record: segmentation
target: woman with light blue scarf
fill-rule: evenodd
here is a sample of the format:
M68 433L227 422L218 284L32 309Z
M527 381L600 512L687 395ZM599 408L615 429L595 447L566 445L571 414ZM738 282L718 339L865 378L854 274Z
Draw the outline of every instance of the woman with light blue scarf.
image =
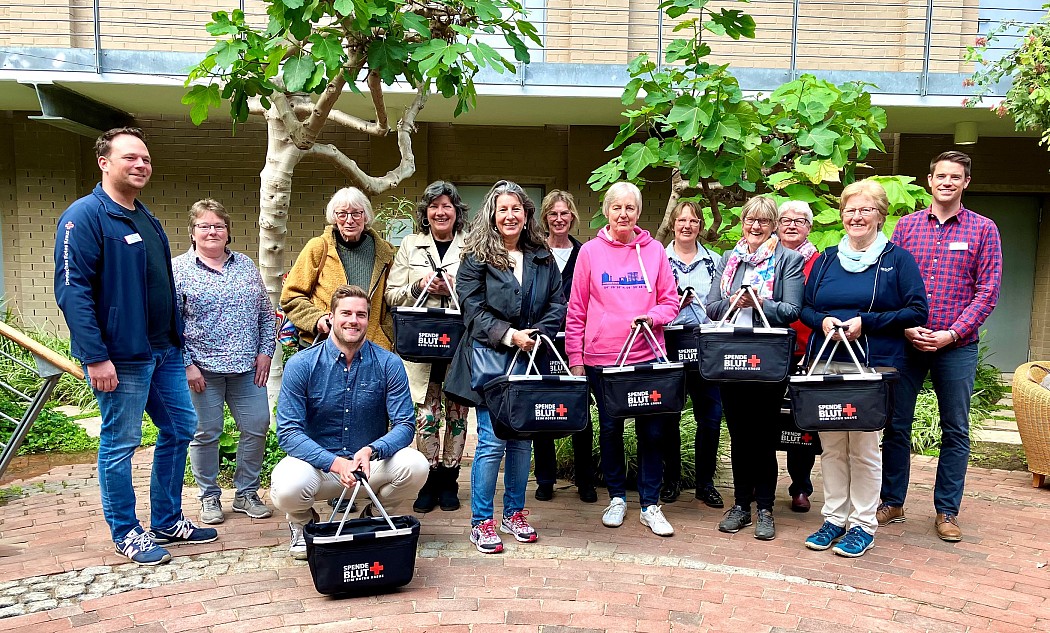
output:
M805 287L801 321L812 329L807 357L812 358L830 332L841 326L848 342L863 351L863 361L870 367L901 367L905 353L904 330L926 322L928 307L922 276L912 254L888 241L882 231L888 212L887 192L876 181L864 180L845 187L839 203L845 234L838 246L830 247L817 259ZM824 486L823 526L804 542L809 549L824 550L832 547L835 554L858 558L873 546L877 523L876 516L882 480L882 463L878 432L820 432L822 448L821 464ZM842 345L828 367L828 373L856 372L856 368Z

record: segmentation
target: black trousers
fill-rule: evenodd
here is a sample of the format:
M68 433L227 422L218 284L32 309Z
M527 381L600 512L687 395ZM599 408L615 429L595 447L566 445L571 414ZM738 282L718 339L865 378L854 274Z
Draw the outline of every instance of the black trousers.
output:
M722 403L731 440L731 459L734 482L734 503L749 511L753 502L759 509L773 510L775 493L779 470L776 454L778 428L776 422L787 386L787 380L779 383L742 383L726 384L721 386Z
M721 431L722 405L718 386L702 379L698 371L688 371L686 375L686 387L692 402L696 428L693 445L694 461L696 472L696 485L698 489L713 483ZM662 431L662 438L665 483L677 482L681 480L681 417L668 422Z
M594 488L593 431L593 427L589 426L583 430L571 436L573 451L575 482L578 489L583 490ZM556 480L556 473L557 467L554 440L548 439L534 439L533 444L536 482L540 484L554 484Z

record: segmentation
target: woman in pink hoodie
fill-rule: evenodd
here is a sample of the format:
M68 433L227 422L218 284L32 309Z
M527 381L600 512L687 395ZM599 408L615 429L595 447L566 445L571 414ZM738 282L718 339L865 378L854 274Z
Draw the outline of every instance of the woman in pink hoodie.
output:
M663 248L648 232L636 227L642 208L641 192L634 184L619 181L610 187L603 202L603 212L609 223L595 238L583 245L578 256L568 307L565 344L571 371L575 375L587 375L591 384L596 386L601 379L599 367L613 365L635 322L643 321L653 328L658 341L663 344L662 326L671 322L678 314L677 285ZM658 504L663 467L660 446L660 428L667 422L662 418L678 414L639 416L636 420L639 465L638 488L642 507L640 521L658 535L671 536L674 532ZM611 500L602 517L603 525L619 528L626 514L626 470L624 444L624 420L610 417L605 410L600 397L596 397L599 413L601 464ZM629 364L653 361L655 355L640 335L626 357Z

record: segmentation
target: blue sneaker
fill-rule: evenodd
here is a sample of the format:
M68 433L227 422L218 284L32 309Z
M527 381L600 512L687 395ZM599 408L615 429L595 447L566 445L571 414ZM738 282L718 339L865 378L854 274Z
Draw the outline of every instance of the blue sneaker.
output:
M846 529L825 521L818 531L809 536L805 542L805 546L811 550L822 551L829 549L832 545L846 534Z
M872 548L874 544L874 536L869 534L859 526L855 526L850 529L842 539L832 550L836 554L841 556L854 558L862 556L865 552Z
M156 544L150 532L145 531L140 527L136 527L129 532L122 541L116 544L116 552L126 557L133 562L140 565L148 566L161 564L169 561L171 557L169 552Z
M192 544L199 544L213 542L218 538L217 530L213 528L198 528L184 516L168 529L151 528L153 539L159 545L174 545L187 543Z

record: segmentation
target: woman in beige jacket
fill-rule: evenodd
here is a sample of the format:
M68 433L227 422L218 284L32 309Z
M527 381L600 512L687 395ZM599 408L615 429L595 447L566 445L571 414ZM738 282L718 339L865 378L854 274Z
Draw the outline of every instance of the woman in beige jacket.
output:
M426 188L416 211L417 232L404 238L395 257L385 298L391 306L412 306L429 285L429 293L424 305L430 307L449 307L460 259L468 208L462 201L454 185L444 181L436 181ZM417 406L417 447L429 460L431 467L430 475L412 508L417 512L426 513L440 505L442 510L453 511L460 507L457 481L466 438L468 407L450 400L441 394L448 363L419 363L404 361L409 379L412 397ZM443 420L445 428L443 442L440 432ZM439 269L444 275L435 279Z

